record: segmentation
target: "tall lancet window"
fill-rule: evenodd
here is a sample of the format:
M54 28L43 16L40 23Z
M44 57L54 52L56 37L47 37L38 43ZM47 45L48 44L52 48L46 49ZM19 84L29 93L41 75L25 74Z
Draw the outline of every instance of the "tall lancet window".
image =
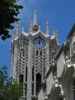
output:
M72 100L75 100L75 77L73 80L73 97L74 99Z
M75 41L72 45L72 51L74 55L75 53Z
M36 94L37 96L41 88L41 75L42 74L38 73L36 75Z
M38 37L34 40L35 47L38 48L44 48L45 46L45 42L40 36Z
M27 81L27 74L28 70L26 65L26 67L25 78L26 83Z
M25 98L27 98L27 77L28 71L27 66L26 64L25 75Z
M34 82L35 84L34 79L34 65L32 68L32 95L34 95Z
M24 77L23 74L20 74L19 76L19 80L20 86L21 96L23 93L23 81Z
M72 55L71 59L72 63L75 63L75 41L72 45L71 52L71 57Z
M23 75L21 73L19 76L19 82L22 83L23 83Z

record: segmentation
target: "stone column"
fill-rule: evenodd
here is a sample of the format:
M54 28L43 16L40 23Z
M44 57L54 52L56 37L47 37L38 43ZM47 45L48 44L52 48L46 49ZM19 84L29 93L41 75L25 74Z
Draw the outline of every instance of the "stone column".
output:
M12 67L13 65L13 73L12 71L13 75L13 79L17 79L16 72L17 74L16 69L17 64L16 66L17 62L17 57L18 53L17 48L17 44L14 44L13 42L13 54L12 55L13 59L12 57L13 63ZM17 68L17 70L18 70L18 69Z
M49 40L47 38L46 43L46 62L45 66L46 64L45 68L45 70L46 68L45 75L49 69Z
M34 96L36 96L36 60L33 61L35 61L34 64ZM35 50L35 59L36 57L36 48Z
M34 67L34 96L36 96L36 67Z
M27 82L27 100L31 100L32 94L32 45L31 36L29 40L28 51L28 74L27 79L28 77Z
M24 77L23 88L23 95L25 98L25 90L26 92L25 88L26 80L25 82L26 78L25 80L26 76L26 64L24 67Z

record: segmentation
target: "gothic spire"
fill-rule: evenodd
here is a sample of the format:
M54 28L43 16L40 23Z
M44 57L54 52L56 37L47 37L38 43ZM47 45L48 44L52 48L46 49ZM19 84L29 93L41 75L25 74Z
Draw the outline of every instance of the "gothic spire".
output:
M46 18L46 34L49 34L49 27L48 18Z
M29 30L27 31L32 32L32 21L30 17L29 24Z
M37 10L34 11L33 20L33 26L36 25L38 25L38 19L37 14Z
M17 21L15 24L15 33L13 30L13 34L14 33L12 37L12 41L17 37L19 36L19 23Z
M37 15L37 11L35 9L33 19L33 29L32 27L33 32L37 32L39 28L38 19Z
M24 27L22 25L22 33L24 33Z
M18 36L19 34L19 22L16 22L16 34L14 35Z

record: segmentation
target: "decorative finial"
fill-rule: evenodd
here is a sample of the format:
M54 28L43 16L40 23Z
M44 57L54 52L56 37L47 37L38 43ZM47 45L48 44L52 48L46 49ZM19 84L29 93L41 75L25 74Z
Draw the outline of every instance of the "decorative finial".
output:
M39 32L41 30L41 26L39 24Z
M57 39L57 33L55 32L53 32L51 36L51 39Z
M53 32L52 36L50 37L54 37L51 39L56 39L58 45L60 45L59 36L59 32Z
M49 27L48 18L46 18L46 34L49 34Z
M54 35L57 40L58 38L58 32L53 32L53 36Z

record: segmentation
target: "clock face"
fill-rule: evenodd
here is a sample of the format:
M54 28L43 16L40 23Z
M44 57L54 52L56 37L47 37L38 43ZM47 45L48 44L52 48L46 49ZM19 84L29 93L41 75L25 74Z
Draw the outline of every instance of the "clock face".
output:
M45 40L43 40L40 36L34 40L34 44L36 48L44 48L45 46Z

